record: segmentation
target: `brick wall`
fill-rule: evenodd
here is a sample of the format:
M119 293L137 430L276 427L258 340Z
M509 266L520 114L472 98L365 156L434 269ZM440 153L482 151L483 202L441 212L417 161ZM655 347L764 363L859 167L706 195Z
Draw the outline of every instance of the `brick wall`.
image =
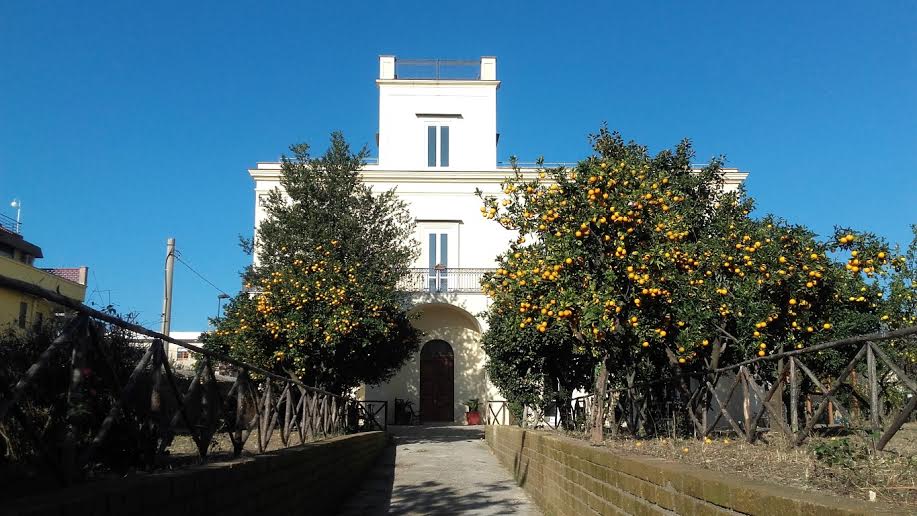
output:
M711 471L650 457L617 455L606 448L589 446L586 442L538 431L530 431L512 426L486 426L486 438L490 447L502 464L511 470L516 480L548 515L674 514L778 514L782 516L801 514L892 514L896 512L881 505L803 491L798 489L742 479Z
M47 494L20 500L11 505L0 502L0 514L22 516L69 516L84 515L113 516L145 515L168 516L227 516L253 514L326 514L333 511L345 495L354 489L386 445L386 435L382 432L368 432L339 437L230 462L208 464L167 473L137 476L132 478L88 483Z

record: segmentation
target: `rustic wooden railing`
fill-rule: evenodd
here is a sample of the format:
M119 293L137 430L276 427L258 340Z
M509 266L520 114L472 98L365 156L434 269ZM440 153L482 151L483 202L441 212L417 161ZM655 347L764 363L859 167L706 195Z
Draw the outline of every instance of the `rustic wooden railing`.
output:
M752 443L767 431L782 431L796 447L815 433L827 430L865 430L876 434L875 448L882 451L901 427L917 410L917 380L890 357L880 343L892 340L916 347L917 326L893 331L857 336L748 360L732 365L652 381L635 383L635 374L626 375L627 387L609 388L604 403L615 410L607 410L606 428L614 435L624 432L633 435L669 435L677 429L679 416L694 436L703 438L720 431L731 432ZM826 350L854 346L857 351L840 372L828 378L818 376L805 362ZM585 395L571 399L572 426L585 431L591 422L595 395ZM559 422L527 406L521 424L555 428ZM893 407L885 398L883 390L895 389L904 395L902 404ZM494 418L488 420L488 424L507 424ZM840 397L846 393L847 403Z
M206 462L217 433L225 433L231 444L233 456L239 456L253 432L258 453L271 447L287 447L346 432L385 428L376 419L377 415L357 400L303 384L296 378L282 376L254 365L167 336L94 309L56 293L0 275L0 287L43 298L77 313L12 388L0 383L0 425L10 416L18 422L38 449L42 448L39 435L19 405L40 374L47 371L55 358L69 355L69 386L66 393L68 431L61 450L41 450L46 463L54 466L56 475L65 484L73 482L91 466L95 453L108 435L114 423L127 412L144 415L139 434L147 439L146 447L154 451L150 466L163 466L176 434L185 433L193 440L199 459ZM119 381L110 357L90 365L88 356L106 356L101 344L103 337L98 321L154 339L126 379ZM95 394L86 388L86 376L93 370L104 371L99 377L115 379L109 387L118 399L100 425L90 425L80 413L80 402ZM164 341L195 353L199 359L196 374L186 389L181 389L166 356ZM219 385L214 371L217 363L230 365L238 372L228 392ZM271 440L276 434L280 444Z
M510 418L508 406L506 400L488 400L486 403L487 409L485 423L489 425L505 425L510 424Z
M361 412L365 419L365 425L367 430L387 430L388 412L388 402L385 400L356 400L362 408Z

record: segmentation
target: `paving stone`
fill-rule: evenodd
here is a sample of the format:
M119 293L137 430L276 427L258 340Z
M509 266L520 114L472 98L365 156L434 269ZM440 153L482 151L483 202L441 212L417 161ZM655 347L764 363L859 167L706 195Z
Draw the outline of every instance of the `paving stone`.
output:
M513 481L511 457L508 469L501 464L498 456L490 452L485 441L483 427L451 426L390 427L389 431L393 436L393 444L384 451L367 478L341 509L340 515L399 515L432 514L492 515L501 514L538 515L543 514L524 490ZM523 458L517 475L522 482L532 479L533 485L544 486L534 470L526 466L528 459Z

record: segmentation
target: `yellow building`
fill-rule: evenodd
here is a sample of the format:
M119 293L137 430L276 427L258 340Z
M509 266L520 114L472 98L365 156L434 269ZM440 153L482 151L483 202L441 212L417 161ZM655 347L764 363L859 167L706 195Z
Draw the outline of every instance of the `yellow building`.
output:
M12 227L0 226L0 275L34 285L57 293L79 302L84 301L88 267L45 269L34 267L34 261L43 257L41 248L27 241ZM64 311L61 307L46 300L15 290L0 287L0 331L10 328L23 330L33 328L53 319L56 314Z

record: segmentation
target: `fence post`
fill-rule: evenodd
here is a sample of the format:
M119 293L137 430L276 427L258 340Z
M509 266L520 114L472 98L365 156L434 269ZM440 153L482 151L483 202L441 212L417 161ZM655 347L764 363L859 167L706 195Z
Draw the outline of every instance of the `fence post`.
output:
M870 425L874 431L880 427L879 414L878 385L878 380L875 356L872 342L867 342L867 369L869 385L870 403Z
M799 403L799 386L796 371L796 363L794 357L789 357L789 364L790 398L790 423L792 432L796 435L799 431L798 405Z
M74 477L78 474L77 467L76 449L79 438L79 432L83 425L86 415L86 411L82 405L85 401L83 382L92 373L87 368L87 341L89 337L88 328L89 321L88 317L82 316L77 332L76 338L72 348L71 356L70 379L67 395L67 429L63 449L63 466L65 470L65 481L68 485L74 481Z
M741 387L742 385L743 405L743 424L747 436L752 440L752 436L756 435L757 428L750 428L750 422L752 414L749 392L748 380L746 375L742 374L745 370L744 366L738 371L742 379Z

